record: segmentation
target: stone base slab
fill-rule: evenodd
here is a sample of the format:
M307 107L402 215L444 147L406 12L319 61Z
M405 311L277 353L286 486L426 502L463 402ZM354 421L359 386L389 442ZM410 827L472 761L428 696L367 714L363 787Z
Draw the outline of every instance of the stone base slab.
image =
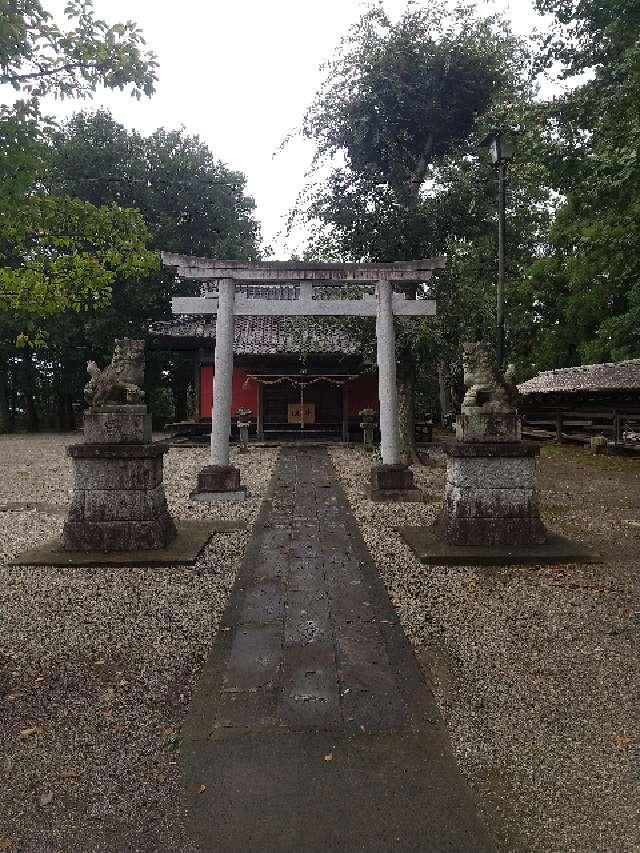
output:
M423 498L422 494L416 487L411 469L405 465L387 465L383 464L375 466L371 469L369 498L374 501L409 502L421 501Z
M43 566L88 568L97 567L165 567L177 565L193 565L212 536L217 533L227 533L246 529L246 524L242 522L179 521L177 525L177 537L164 548L145 551L140 550L111 552L76 552L64 550L60 540L51 540L42 547L26 551L9 564L15 566Z
M537 565L571 563L603 563L601 558L579 543L548 531L544 543L535 545L515 546L486 546L452 545L444 541L436 525L426 527L405 527L399 528L400 535L420 562L426 565L496 566L511 565Z
M163 516L152 520L142 521L66 521L63 528L63 545L66 550L90 552L99 551L133 551L165 548L176 536L176 527L170 515L167 513Z
M371 489L368 496L373 502L421 502L425 499L423 493L417 488L411 489L381 489L375 490Z
M535 445L516 442L491 443L456 444L447 449L447 474L443 508L437 519L436 526L443 540L452 546L511 547L533 546L543 544L547 535L540 519L535 477L537 457L540 449Z
M240 479L240 470L234 466L230 465L223 466L219 465L206 465L199 471L197 487L194 493L208 493L233 492L242 490Z
M85 412L84 419L84 440L86 444L152 444L152 428L151 415L147 413L146 406L133 406L111 406Z
M244 501L247 497L247 491L246 487L241 487L240 489L233 491L214 492L208 491L203 492L195 491L191 492L189 496L190 500L205 503L212 503L220 501L235 502Z
M460 546L503 547L507 548L540 545L545 542L547 535L545 528L539 518L537 509L528 516L524 513L520 516L468 517L442 512L435 523L444 541L451 545Z
M468 410L461 413L458 417L456 423L456 437L458 441L469 443L500 443L519 442L521 438L521 419L515 412L505 413L488 413L481 411Z
M166 548L176 535L175 524L169 512L163 486L163 457L169 447L165 444L117 444L85 443L68 447L67 451L72 460L74 473L74 489L68 515L63 528L63 547L70 552L99 552L104 551L125 552ZM138 421L141 430L145 412L124 413L120 411L99 412L94 415L114 417L114 423L125 422L129 415Z

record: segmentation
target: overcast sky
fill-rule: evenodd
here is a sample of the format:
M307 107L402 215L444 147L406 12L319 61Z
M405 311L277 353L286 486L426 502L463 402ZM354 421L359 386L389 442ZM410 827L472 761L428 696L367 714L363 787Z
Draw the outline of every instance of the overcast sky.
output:
M133 19L142 27L148 45L158 57L160 68L156 95L138 102L122 93L98 91L92 102L47 103L47 112L63 117L84 106L109 108L118 122L147 134L161 126L170 129L183 125L189 132L199 134L216 156L232 168L246 173L249 193L255 198L264 243L273 245L276 257L285 258L299 247L295 239L287 243L282 235L283 220L301 190L313 151L309 143L297 139L274 157L283 138L296 128L323 76L319 66L330 57L341 37L367 6L360 0L187 0L171 4L156 0L95 0L96 13L110 22ZM532 0L497 1L484 5L506 12L516 32L527 36L540 21L532 10ZM396 19L405 7L405 0L384 0L387 12ZM61 21L65 0L48 0L43 4Z

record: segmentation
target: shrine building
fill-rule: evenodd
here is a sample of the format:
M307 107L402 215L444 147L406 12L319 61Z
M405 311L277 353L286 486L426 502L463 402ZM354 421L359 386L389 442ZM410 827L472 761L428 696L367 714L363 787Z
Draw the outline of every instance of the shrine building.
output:
M276 316L240 316L234 318L233 374L231 411L233 415L242 407L250 408L258 439L284 434L335 437L347 440L360 431L360 411L366 408L379 412L377 371L362 357L358 341L348 335L340 321L330 317L302 318ZM185 433L209 432L212 415L216 326L215 316L183 316L153 323L150 330L153 340L159 348L175 352L192 353L197 417L181 425ZM252 285L238 282L237 294L251 299L294 300L300 298L299 285ZM326 298L335 295L335 289L326 289ZM316 288L316 298L323 296Z

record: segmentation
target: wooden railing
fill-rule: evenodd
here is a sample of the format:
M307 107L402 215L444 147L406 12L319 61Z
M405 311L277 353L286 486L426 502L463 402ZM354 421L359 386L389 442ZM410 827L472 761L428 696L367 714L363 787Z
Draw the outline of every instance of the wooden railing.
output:
M526 437L559 442L568 441L588 443L592 437L600 435L605 436L612 445L625 446L625 433L640 431L640 405L622 408L610 409L586 409L540 408L521 411L523 418L523 432Z

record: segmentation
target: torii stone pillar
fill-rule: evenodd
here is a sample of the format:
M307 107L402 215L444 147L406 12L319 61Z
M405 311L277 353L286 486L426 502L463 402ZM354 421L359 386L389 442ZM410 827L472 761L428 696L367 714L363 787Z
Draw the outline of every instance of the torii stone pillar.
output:
M396 355L395 334L393 322L393 288L391 282L384 280L379 280L376 290L377 301L376 324L377 348L377 362L379 374L379 398L382 465L375 466L371 472L371 487L370 496L375 501L422 501L422 494L415 486L412 473L409 467L401 463L399 419L396 374Z
M379 388L381 451L383 465L400 465L400 442L396 377L396 360L395 333L393 324L392 287L389 281L380 281L377 286L377 307L376 324L377 346L377 362L379 373Z
M197 488L190 495L191 499L206 502L217 500L243 500L246 496L246 487L241 485L239 469L231 465L229 459L229 440L231 428L234 327L235 283L232 278L218 281L218 305L216 317L216 338L211 439L211 463L199 471Z

